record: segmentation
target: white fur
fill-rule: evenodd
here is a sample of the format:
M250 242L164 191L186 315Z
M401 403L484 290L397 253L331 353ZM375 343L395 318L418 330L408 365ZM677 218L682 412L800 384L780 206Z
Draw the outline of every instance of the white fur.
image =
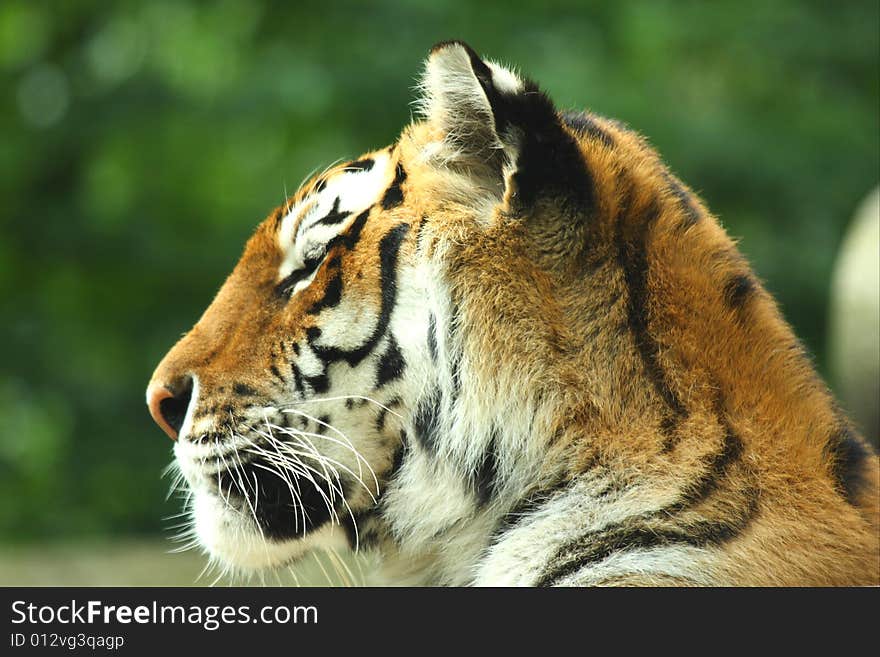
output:
M346 547L343 532L331 525L327 525L301 538L281 542L265 540L250 515L241 510L231 508L216 495L196 493L194 504L194 519L196 531L203 547L211 557L225 564L232 564L237 569L247 572L280 567L301 557L316 547Z
M508 94L515 94L523 91L523 83L515 73L491 61L485 61L492 72L493 85L501 91Z
M278 234L278 244L284 256L276 278L279 282L302 265L312 249L326 243L350 225L358 214L378 201L389 183L389 156L386 152L374 155L374 166L368 171L349 171L344 168L327 178L325 187L318 193L307 194L300 202L293 206L283 219ZM340 201L338 211L352 213L344 221L333 225L322 225L318 222L331 211L338 197ZM309 278L296 287L295 292L305 287L313 278Z

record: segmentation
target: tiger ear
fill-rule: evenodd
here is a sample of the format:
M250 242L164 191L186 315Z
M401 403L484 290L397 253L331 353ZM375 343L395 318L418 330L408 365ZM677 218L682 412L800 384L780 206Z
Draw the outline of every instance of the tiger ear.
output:
M419 107L438 141L433 142L427 156L442 166L454 165L489 188L495 187L510 202L509 211L525 215L534 213L542 201L551 201L552 207L565 208L568 215L583 214L591 186L579 148L569 133L563 128L559 114L551 100L532 81L496 64L482 60L472 48L462 42L452 41L435 45L427 61L421 85L423 92ZM545 229L552 231L557 228L549 226Z
M487 166L500 169L503 158L509 159L515 147L516 136L503 121L505 97L512 97L525 91L525 84L515 73L493 63L483 61L471 47L461 41L449 41L434 45L426 63L420 86L422 96L417 103L418 110L440 136L435 155L445 163L454 163L482 168Z

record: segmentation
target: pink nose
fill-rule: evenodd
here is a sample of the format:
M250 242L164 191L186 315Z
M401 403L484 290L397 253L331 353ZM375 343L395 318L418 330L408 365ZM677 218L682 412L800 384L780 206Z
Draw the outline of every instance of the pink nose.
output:
M179 386L180 392L176 394L170 387L159 383L154 383L149 386L146 395L148 408L153 419L159 426L172 440L176 440L183 424L192 395L192 380L188 376L183 384Z

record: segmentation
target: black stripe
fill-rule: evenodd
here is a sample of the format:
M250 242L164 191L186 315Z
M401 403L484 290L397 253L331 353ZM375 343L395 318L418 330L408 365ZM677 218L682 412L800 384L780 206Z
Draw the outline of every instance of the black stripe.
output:
M372 521L375 517L375 507L370 507L369 509L351 514L346 514L341 523L346 536L347 541L351 550L360 549L368 549L375 546L378 539L374 528L370 526Z
M401 431L400 438L401 441L398 449L394 455L391 467L386 478L387 482L392 481L397 475L403 466L410 449L407 435L405 431Z
M689 523L686 528L670 527L654 527L644 524L628 526L622 524L576 539L563 547L556 555L555 562L534 584L539 587L553 586L568 576L592 564L598 563L615 553L668 546L676 544L702 547L719 546L741 534L758 511L758 491L750 488L746 507L725 520L705 520Z
M440 415L440 408L442 401L442 392L436 388L432 393L420 400L414 412L412 422L415 436L420 445L429 453L435 453L439 433Z
M680 228L685 229L698 223L702 217L700 210L692 195L688 193L678 180L668 172L664 171L663 176L668 188L678 201L680 209L684 215Z
M343 168L347 172L357 172L368 171L372 169L375 163L374 158L364 158L349 163Z
M360 238L364 226L368 218L372 208L372 206L358 215L345 232L334 237L329 241L326 247L326 252L329 253L332 248L340 244L349 250L353 250Z
M628 293L627 315L629 327L646 373L654 388L672 415L665 417L662 428L668 435L673 430L676 424L688 416L688 412L668 383L663 369L658 359L659 347L650 332L648 324L648 296L647 278L648 274L647 241L650 231L656 222L660 211L656 198L636 220L638 224L634 230L634 234L627 238L624 224L626 217L617 216L617 232L618 262L623 271Z
M408 224L398 224L380 240L380 286L382 293L380 315L374 331L364 344L352 350L315 344L322 334L320 327L309 327L306 332L306 338L315 356L322 362L323 372L316 376L304 376L305 381L318 393L326 392L329 388L329 381L327 373L330 364L339 361L345 361L352 367L358 365L366 356L370 354L387 330L393 308L396 302L397 286L397 261L401 245L410 227ZM352 227L358 236L368 213L367 210L356 219ZM345 240L356 242L357 237L348 236L340 236L345 247L351 248L353 243ZM355 226L360 223L360 227Z
M314 376L303 375L305 381L314 391L317 394L326 393L329 389L329 380L325 370L324 373Z
M394 454L390 468L384 476L384 483L375 504L364 511L356 512L353 519L347 513L342 522L350 548L354 549L359 540L359 546L366 549L373 547L378 543L379 539L376 523L381 514L382 505L385 494L389 486L394 480L405 462L409 450L405 432L402 432L400 445ZM354 529L357 522L357 535Z
M396 167L395 177L391 185L386 191L381 202L383 209L388 210L398 206L402 204L404 199L401 185L407 179L407 173L399 162Z
M868 484L865 469L865 463L872 455L872 450L867 444L856 436L849 427L844 425L830 436L824 448L825 455L830 461L831 474L836 488L841 495L852 505L856 505L860 495Z
M744 446L740 438L726 421L722 421L724 428L724 435L721 448L710 460L703 474L689 486L688 490L679 501L666 508L664 512L668 514L675 513L694 506L707 498L716 491L732 464L741 460L744 450Z
M458 353L452 353L450 356L450 361L449 365L451 369L452 395L453 404L458 400L461 390L461 355Z
M630 527L617 526L602 532L588 536L584 545L581 538L565 546L557 555L558 561L536 581L535 586L540 587L553 586L568 576L592 564L599 563L615 553L668 546L677 544L698 547L718 546L734 538L742 532L757 511L758 496L756 491L751 491L748 507L740 514L728 520L701 521L689 524L686 529L672 528L659 528L642 525Z
M292 374L294 378L294 387L299 393L304 394L305 390L303 384L302 377L299 368L295 362L291 361L290 365Z
M337 270L325 287L323 296L310 307L306 311L307 314L316 315L322 312L323 310L337 306L341 302L342 288L342 280L341 275Z
M389 340L388 347L379 360L376 377L376 389L380 388L386 384L401 377L406 367L405 360L393 335L390 335Z
M339 224L352 214L349 212L339 212L340 198L341 197L337 196L329 213L315 223L315 225L319 224L326 225L332 225Z
M269 369L272 375L276 378L280 380L281 382L286 383L287 382L286 377L282 376L276 365L272 364Z
M236 382L233 385L233 393L239 396L250 397L257 396L258 392L253 388L246 384Z
M475 474L473 482L478 508L482 508L486 506L492 498L495 492L498 463L496 453L498 441L498 432L497 427L493 427L491 439L489 445Z
M416 240L417 248L421 248L421 236L424 229L427 225L429 221L428 217L424 214L417 225L415 239Z
M329 429L329 426L332 426L331 415L325 414L318 417L314 431L314 433L321 435L326 435L326 433Z
M332 362L343 361L354 367L370 354L386 332L397 297L397 264L400 247L410 227L409 224L398 224L382 238L379 246L380 256L380 277L381 301L380 314L377 324L369 338L361 346L350 350L331 346L317 345L316 341L320 338L321 330L317 327L307 328L307 339L315 355L327 366Z
M614 147L615 142L612 136L605 130L590 116L587 113L579 111L566 111L561 114L562 121L571 128L582 135L588 136L603 143L606 147L610 148Z
M385 428L386 417L389 411L388 409L394 408L400 405L401 401L399 397L394 397L388 401L385 407L381 408L376 418L375 422L376 432L382 432Z
M277 231L286 215L289 208L289 200L282 205L276 208L273 214L272 218L273 226L273 230Z
M756 285L754 279L748 274L735 274L729 279L724 286L723 295L724 301L728 307L734 310L741 310L752 297L756 290Z
M747 526L757 511L758 490L750 487L746 491L748 498L745 508L734 508L725 518L688 522L682 526L656 526L658 522L667 523L674 522L676 514L693 508L716 492L733 464L742 460L744 446L741 439L727 422L722 419L724 431L721 447L709 460L703 473L684 491L679 500L659 510L617 523L595 532L590 532L563 545L551 561L551 565L539 579L537 586L551 586L584 567L601 561L618 552L659 547L674 544L685 544L699 547L718 546L740 534Z
M379 412L376 417L375 423L375 427L377 432L382 432L385 427L385 423L388 411L383 407ZM350 409L352 407L348 405L351 400L347 400L347 407Z

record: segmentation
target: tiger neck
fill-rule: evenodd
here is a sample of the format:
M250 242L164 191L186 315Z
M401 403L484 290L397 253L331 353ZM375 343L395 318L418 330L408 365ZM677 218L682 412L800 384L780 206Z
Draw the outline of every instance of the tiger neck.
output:
M673 458L681 441L712 451L731 431L744 436L765 433L812 446L805 454L819 469L828 436L840 426L829 397L787 324L720 226L679 183L667 174L633 192L618 188L592 233L595 243L574 266L536 268L526 255L535 253L528 230L510 230L510 225L480 225L450 257L461 278L447 277L446 302L432 305L427 318L431 377L423 382L404 425L405 463L382 500L387 569L403 581L440 584L470 584L478 564L518 507L561 481L571 481L598 466L622 465L643 473ZM765 418L779 418L787 427L774 426ZM503 254L487 262L480 253Z

